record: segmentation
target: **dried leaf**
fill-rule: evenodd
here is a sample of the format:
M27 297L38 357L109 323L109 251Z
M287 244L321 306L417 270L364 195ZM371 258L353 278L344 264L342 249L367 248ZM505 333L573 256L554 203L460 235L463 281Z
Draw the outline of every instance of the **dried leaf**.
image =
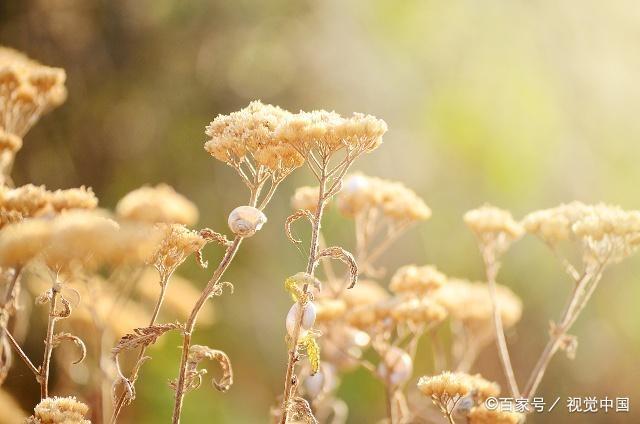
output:
M209 243L214 242L224 247L228 247L233 243L227 239L227 238L224 234L218 233L209 228L204 228L199 231L199 235ZM205 261L203 257L202 250L195 251L195 255L199 265L203 268L207 268L208 264L208 261Z
M71 315L72 311L71 303L67 300L61 295L60 296L60 301L62 305L62 309L61 311L57 311L55 312L55 316L60 319L63 319L68 317Z
M168 331L179 329L181 330L184 328L182 324L176 323L169 323L167 324L158 324L148 327L137 328L133 330L133 333L128 333L121 337L116 346L112 349L112 353L115 357L122 352L144 346L148 346L154 344L159 337Z
M71 341L76 344L76 346L80 348L81 354L80 358L76 361L73 362L73 364L77 364L83 361L86 357L87 352L86 347L83 341L78 337L69 333L62 332L64 333L58 333L53 336L52 342L53 348L57 347L65 340Z
M206 346L198 345L192 345L190 348L187 363L187 377L186 387L188 392L197 388L201 385L203 375L207 373L206 369L197 370L200 362L206 359L216 361L222 370L222 376L218 379L212 378L212 384L218 391L225 392L230 388L233 383L233 371L229 357L223 351L212 349ZM175 381L170 384L175 389L176 385Z
M317 420L314 416L308 401L301 397L294 397L289 401L287 419L287 424L292 424L296 423L305 424L318 424Z
M349 289L354 287L357 281L358 275L358 268L357 264L353 255L341 247L335 246L331 247L328 247L319 252L316 258L316 261L324 257L339 260L348 266L349 270L351 284L348 287Z
M297 239L293 236L291 227L293 223L302 218L302 217L306 217L312 224L314 220L313 214L309 210L303 209L297 209L292 215L288 216L285 222L285 233L287 237L292 243L297 244L303 243L301 240Z

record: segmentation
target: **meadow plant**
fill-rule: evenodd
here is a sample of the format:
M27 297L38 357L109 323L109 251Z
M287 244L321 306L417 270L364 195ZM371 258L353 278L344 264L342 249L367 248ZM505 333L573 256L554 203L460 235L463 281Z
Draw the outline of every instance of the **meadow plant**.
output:
M293 303L281 317L286 335L286 361L283 392L270 412L274 423L345 423L350 410L337 393L342 374L361 366L380 382L386 401L386 424L425 422L523 423L528 414L486 409L485 400L503 393L499 385L472 371L481 351L495 342L509 397L533 399L551 360L559 350L574 358L578 339L569 332L594 293L606 269L633 254L640 245L640 213L602 204L588 205L576 202L530 213L519 222L507 211L488 205L467 212L463 219L476 238L485 269L484 282L448 276L432 264L405 264L389 275L382 262L392 245L412 227L431 218L432 211L418 195L403 184L350 171L356 159L379 148L388 125L374 116L355 113L348 117L324 110L294 113L256 101L236 112L217 116L206 128L205 151L234 170L249 192L247 198L227 214L229 236L209 228L195 228L199 215L195 204L166 184L140 187L123 196L112 213L98 207L98 199L89 187L51 190L31 183L14 187L10 168L27 132L43 114L64 102L66 95L64 70L40 64L13 50L0 47L0 384L5 381L15 359L22 360L40 388L40 400L25 423L59 423L118 422L125 407L136 399L136 385L152 345L159 343L166 332L178 332L183 342L176 378L169 383L175 394L172 423L180 423L186 393L199 388L207 371L200 365L206 360L216 362L222 374L211 382L222 393L233 386L232 358L219 349L191 343L197 324L210 324L215 320L206 302L234 286L222 280L244 240L257 234L267 222L265 210L283 180L304 164L318 185L299 187L290 199L293 212L284 222L284 233L298 249L303 242L294 235L294 225L299 219L311 224L306 267L292 271L283 284ZM514 331L523 314L523 302L512 290L498 282L498 272L509 248L526 234L534 235L547 245L574 284L560 319L550 325L548 342L524 385L520 385L510 357L506 331ZM201 252L211 242L225 249L202 290L176 273L191 256L204 269L210 265ZM353 251L326 243L330 235L322 233L322 220L331 205L353 224ZM46 324L42 359L35 361L22 348L32 315L45 308ZM416 379L413 367L425 344L431 349L432 373ZM7 393L0 390L0 409L7 417L23 413ZM86 402L71 396L54 396L52 391L75 393L78 387L85 387ZM564 252L566 243L579 249L579 264ZM336 260L346 267L344 272L333 268ZM54 383L51 368L60 368Z

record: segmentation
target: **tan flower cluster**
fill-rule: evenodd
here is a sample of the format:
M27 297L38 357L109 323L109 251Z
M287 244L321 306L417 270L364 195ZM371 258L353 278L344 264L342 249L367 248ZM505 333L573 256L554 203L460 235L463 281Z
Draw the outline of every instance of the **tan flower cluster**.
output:
M276 106L266 105L258 101L253 101L245 108L227 115L219 115L207 127L205 132L210 138L205 144L205 150L210 153L213 157L234 167L238 167L243 163L254 161L258 165L265 167L275 174L285 175L303 164L304 159L295 149L275 136L276 129L292 114Z
M0 149L6 149L16 152L22 145L21 139L34 124L43 113L63 103L66 98L66 89L64 85L66 77L64 69L45 66L12 49L0 47Z
M625 211L619 207L605 204L587 205L577 202L573 202L550 209L542 210L531 213L524 218L523 224L528 232L536 235L552 246L564 240L575 238L582 240L590 255L601 261L617 261L633 253L640 244L640 211Z
M303 209L315 213L318 205L319 195L319 187L304 186L296 189L294 194L291 199L291 206L294 210Z
M363 212L373 209L377 209L386 217L395 221L418 221L430 219L432 213L430 209L416 193L400 183L360 174L355 174L347 177L344 182L343 187L338 197L338 206L345 215L353 217Z
M302 112L290 116L276 131L278 138L306 156L310 152L316 150L322 154L327 156L344 148L354 154L369 152L377 148L382 142L382 137L387 130L387 126L385 122L370 115L355 113L350 117L343 117L335 112L330 112L323 110L308 112Z
M157 228L161 231L162 235L161 242L151 257L150 263L153 264L164 278L169 277L175 270L190 255L201 250L206 245L206 241L197 231L191 230L184 226L179 224L158 224Z
M397 293L414 293L419 295L423 295L429 292L439 288L446 283L447 279L445 275L437 270L435 266L428 265L424 266L408 265L399 268L393 276L389 287L392 292Z
M398 323L409 323L414 325L429 324L436 324L445 319L447 315L447 311L443 306L436 302L426 298L419 299L415 298L402 298L392 304L389 312L390 316Z
M513 412L494 410L489 410L483 406L477 406L472 408L468 416L468 424L518 424L524 422L525 415L519 413Z
M51 191L47 190L45 186L37 186L30 184L16 188L0 187L0 210L3 214L3 218L0 222L1 226L25 218L49 215L72 209L85 209L89 210L97 208L98 200L92 190L83 186L79 188Z
M491 325L492 315L492 302L487 284L480 282L471 282L464 280L450 278L447 283L434 293L434 298L447 309L451 317L462 322L469 327L474 328ZM520 320L522 313L522 302L507 286L497 285L497 303L499 307L503 324L507 328L513 326Z
M118 224L102 212L76 210L62 213L52 219L40 218L33 218L5 226L0 233L0 264L7 266L23 265L38 256L42 257L51 268L57 270L70 270L74 265L93 266L101 264L116 265L124 263L141 263L150 256L159 242L159 234L150 226Z
M467 212L464 216L464 221L470 228L474 232L479 235L490 233L503 233L512 239L517 239L524 233L523 229L519 223L515 221L509 211L488 205L485 205L481 207Z
M470 393L473 388L470 380L466 378L466 374L454 373L447 371L435 376L423 376L418 380L417 387L424 395L440 402L445 405L451 400L458 399Z
M54 397L44 399L34 408L34 415L27 420L27 423L34 424L90 424L90 420L84 419L89 409L87 405L79 401L74 397Z
M198 218L198 210L195 204L182 195L176 192L171 186L164 184L159 184L155 187L145 186L132 191L127 194L120 200L116 206L116 214L121 218L152 223L160 223L192 225L196 223Z

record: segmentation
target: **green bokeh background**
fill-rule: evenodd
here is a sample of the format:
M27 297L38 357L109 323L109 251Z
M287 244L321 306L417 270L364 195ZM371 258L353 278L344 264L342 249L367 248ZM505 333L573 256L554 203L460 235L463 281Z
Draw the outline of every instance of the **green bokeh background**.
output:
M371 113L386 120L390 129L381 148L357 164L358 170L407 183L433 208L433 218L402 239L384 259L389 270L406 263L435 264L447 274L476 279L483 271L473 238L461 221L462 213L487 201L513 211L515 216L570 200L609 202L640 210L640 85L636 82L640 71L640 8L634 0L503 1L437 0L210 1L132 0L12 0L0 2L0 43L22 50L40 61L67 69L69 97L65 105L46 116L27 136L13 173L18 184L32 182L54 188L91 185L105 207L112 207L123 194L145 183L167 182L196 202L202 212L199 225L225 230L228 211L246 202L247 192L232 171L203 152L204 126L218 114L232 112L256 98L292 110L320 108ZM287 242L282 230L293 188L312 181L302 169L285 182L268 210L269 222L259 235L247 241L225 278L235 284L236 294L214 300L218 323L198 330L195 341L227 351L237 374L232 391L223 395L206 386L187 396L184 423L266 423L269 409L282 386L285 365L284 318L290 302L282 289L283 278L302 269L305 255ZM540 392L548 400L568 396L631 397L630 414L567 415L565 408L531 418L532 423L640 423L640 316L638 312L640 256L613 267L573 332L580 340L577 359L554 358ZM517 376L524 380L546 340L548 320L556 318L571 285L552 256L538 241L526 237L510 251L499 279L524 298L525 316L510 339ZM134 406L128 409L124 422L169 422L173 395L165 383L177 374L178 337L168 338L145 367ZM350 423L372 423L383 414L382 388L363 371L347 375L339 393L350 404ZM327 217L327 238L351 248L351 224L332 210ZM491 379L502 380L495 350L489 347L476 368ZM189 263L180 272L202 286L209 274ZM12 376L12 385L30 385L27 375ZM418 363L418 372L428 372L428 353ZM213 261L221 252L212 246L205 253Z

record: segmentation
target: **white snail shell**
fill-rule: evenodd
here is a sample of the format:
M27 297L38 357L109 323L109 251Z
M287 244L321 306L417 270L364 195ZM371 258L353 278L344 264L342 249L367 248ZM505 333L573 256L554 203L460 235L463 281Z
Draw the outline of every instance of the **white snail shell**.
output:
M239 206L230 213L228 219L228 225L232 232L237 235L243 237L252 237L267 221L267 217L263 212L256 208L251 206Z
M302 336L313 327L316 317L316 308L313 302L307 302L304 306L301 326L299 335ZM292 306L289 311L286 318L286 328L289 336L293 337L298 318L298 316L300 309L300 304L296 302Z
M413 370L413 365L412 360L408 353L401 349L396 347L391 347L387 352L383 360L378 367L378 373L384 380L388 379L392 385L397 386L407 382L411 377Z
M319 371L314 375L309 375L304 378L304 385L306 394L313 398L315 398L321 395L329 392L336 388L337 383L334 366L325 362L321 362Z

